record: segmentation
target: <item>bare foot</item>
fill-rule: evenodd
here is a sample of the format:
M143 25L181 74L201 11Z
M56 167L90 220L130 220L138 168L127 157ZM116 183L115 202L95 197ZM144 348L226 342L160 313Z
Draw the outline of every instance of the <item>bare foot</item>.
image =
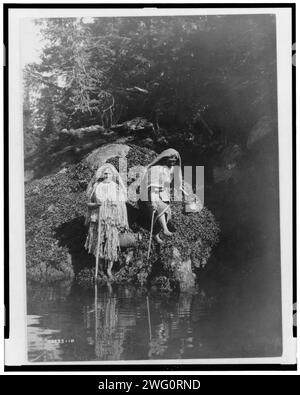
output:
M168 236L172 236L173 234L173 233L166 229L166 230L163 231L164 235Z
M109 293L110 295L112 292L112 287L110 283L108 281L107 286Z
M114 279L113 278L113 276L110 269L107 269L107 275L110 280Z
M160 244L164 243L163 242L163 241L159 236L159 234L158 234L154 236L154 239Z
M112 270L113 263L112 265L111 261L109 264L108 262L107 272L107 276L110 278L108 279L112 279L113 278L111 270Z
M133 253L134 253L133 251L129 251L127 256L126 257L125 264L128 265L133 257Z

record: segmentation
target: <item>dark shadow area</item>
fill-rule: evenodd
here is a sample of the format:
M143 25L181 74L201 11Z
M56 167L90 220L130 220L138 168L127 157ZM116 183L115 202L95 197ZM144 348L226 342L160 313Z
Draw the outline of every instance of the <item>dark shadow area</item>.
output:
M68 248L74 272L76 274L86 267L90 268L95 266L95 257L87 252L84 246L86 240L88 229L88 225L85 224L85 216L79 216L63 224L56 229L55 237L59 242L59 246ZM132 206L131 204L127 203L127 210L129 227L135 232L141 224L141 216L139 210Z
M59 242L59 245L63 247L67 247L70 255L74 272L76 274L85 267L93 267L95 259L93 255L87 253L84 247L85 242L87 234L88 228L85 224L85 219L83 215L79 217L75 218L70 221L63 224L59 227L56 230L55 236Z

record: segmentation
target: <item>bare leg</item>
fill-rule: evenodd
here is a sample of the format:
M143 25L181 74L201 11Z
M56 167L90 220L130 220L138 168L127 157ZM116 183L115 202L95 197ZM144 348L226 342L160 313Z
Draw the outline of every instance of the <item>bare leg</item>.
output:
M164 243L163 242L163 241L160 237L158 232L155 236L154 234L154 239L160 244Z
M108 281L106 285L107 285L107 287L109 294L112 294L112 287L110 283Z
M99 260L99 273L102 277L103 275L103 262L101 258Z
M163 233L167 236L171 236L173 235L172 231L171 233L167 227L166 219L165 215L161 215L163 216L160 216L158 220L161 225L163 229Z
M99 257L98 266L98 274L101 276L103 276L104 273L103 268L103 258Z
M126 257L125 264L128 265L133 257L134 252L135 251L131 250L129 251L128 252L128 253Z
M111 271L113 266L113 262L112 261L108 261L107 266L108 264L107 269L107 274L110 279L112 279L113 275L112 277L112 273Z

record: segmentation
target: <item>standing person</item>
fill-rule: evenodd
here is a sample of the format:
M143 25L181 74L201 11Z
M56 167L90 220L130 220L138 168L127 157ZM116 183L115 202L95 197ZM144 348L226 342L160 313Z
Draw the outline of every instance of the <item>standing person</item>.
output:
M107 272L108 278L112 277L112 272L113 263L118 260L120 248L119 233L128 230L128 224L126 204L126 197L127 195L125 186L119 174L113 165L109 164L105 164L97 170L94 180L90 184L87 191L88 197L88 206L89 216L88 214L89 230L85 245L85 248L96 257L96 262L101 261L100 268L102 272L102 262L106 263Z

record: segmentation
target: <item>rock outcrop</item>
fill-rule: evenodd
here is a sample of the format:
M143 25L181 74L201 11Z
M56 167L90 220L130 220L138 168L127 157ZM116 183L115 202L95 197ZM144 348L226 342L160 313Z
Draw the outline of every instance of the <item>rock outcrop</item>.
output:
M134 183L138 175L146 165L152 161L157 154L149 149L132 145L118 144L108 144L95 149L86 156L78 164L70 165L53 175L44 177L26 184L26 258L28 279L43 282L71 279L76 275L81 282L87 284L93 280L94 272L94 257L85 252L84 245L87 229L85 224L86 204L86 189L96 169L105 162L110 162L119 169L120 163L127 163L128 173L127 180L128 185ZM122 255L118 264L114 265L114 282L128 282L154 285L167 290L177 288L186 289L194 284L195 278L193 271L195 267L205 266L212 250L218 239L219 229L211 212L204 207L200 212L185 213L182 202L172 203L172 224L176 230L171 238L166 239L162 246L152 242L151 256L147 261L147 254L149 238L149 230L143 228L139 219L139 213L134 202L129 195L128 212L131 230L139 235L140 240L130 260L125 250Z

